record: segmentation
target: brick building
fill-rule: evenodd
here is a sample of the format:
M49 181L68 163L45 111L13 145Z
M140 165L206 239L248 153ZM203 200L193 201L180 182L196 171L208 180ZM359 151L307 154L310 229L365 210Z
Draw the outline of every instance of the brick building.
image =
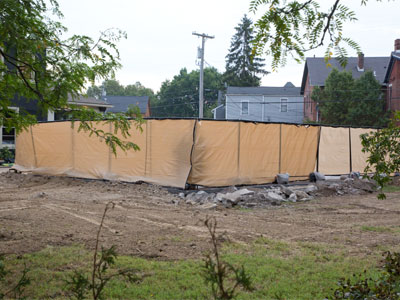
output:
M319 111L317 104L310 98L314 87L317 86L323 88L326 80L331 71L335 68L341 71L345 70L350 71L355 79L359 78L364 72L369 71L373 72L377 80L381 83L383 92L386 92L386 84L384 83L390 59L390 57L364 57L364 53L360 53L357 57L349 57L345 68L342 67L337 59L333 58L328 62L333 66L328 68L324 58L325 57L320 57L306 58L301 87L301 94L304 98L304 120L315 121L319 121L321 117Z
M394 50L391 54L384 82L387 86L387 108L393 111L400 110L400 39L395 39Z

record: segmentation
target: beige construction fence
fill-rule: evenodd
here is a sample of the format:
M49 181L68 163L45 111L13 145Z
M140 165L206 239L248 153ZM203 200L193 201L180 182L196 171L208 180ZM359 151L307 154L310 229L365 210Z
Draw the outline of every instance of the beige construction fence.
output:
M178 120L174 119L148 119L140 132L132 125L130 139L140 147L140 151L130 150L126 152L118 150L115 157L103 140L76 130L79 124L72 126L71 122L51 122L38 124L19 134L16 140L16 168L41 174L74 176L85 178L119 180L134 182L141 181L182 188L187 184L210 186L223 186L245 184L259 184L273 182L277 173L289 173L292 180L306 179L311 172L317 170L327 175L347 174L352 171L363 171L366 164L366 154L362 153L360 134L369 132L375 129L309 126L305 125L275 124L230 121L218 121L187 119ZM111 131L110 125L103 125L103 130Z

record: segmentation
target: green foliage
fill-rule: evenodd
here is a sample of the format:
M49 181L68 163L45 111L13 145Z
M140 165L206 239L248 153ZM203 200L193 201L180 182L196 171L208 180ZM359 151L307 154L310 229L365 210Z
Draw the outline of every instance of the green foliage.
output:
M121 85L117 80L112 79L108 79L104 81L101 86L92 85L88 89L86 94L91 97L101 98L104 89L107 95L112 96L145 96L154 97L154 93L153 90L144 86L139 82L125 86Z
M206 255L204 268L203 272L203 276L206 284L211 286L212 294L214 299L218 300L235 298L237 293L237 288L241 287L248 292L252 290L251 280L250 276L246 272L243 265L238 268L227 262L222 260L220 256L219 245L220 236L216 234L217 223L215 218L207 218L205 221L205 225L209 232L211 238L212 248L211 252Z
M313 101L317 102L322 115L321 122L327 124L347 125L358 126L370 126L381 127L387 125L389 113L385 111L385 101L381 91L381 85L375 78L372 72L368 71L364 73L357 79L353 79L351 72L347 71L340 72L336 69L333 69L327 78L323 90L319 87L314 87L311 97Z
M6 161L11 161L9 160L14 159L14 156L13 151L12 153L8 147L4 147L0 149L0 158Z
M199 95L198 91L199 83L199 71L195 70L189 73L184 67L171 81L167 80L163 82L159 92L157 95L157 99L153 99L152 104L152 115L158 117L198 117ZM204 68L204 96L205 100L204 105L204 117L208 118L212 117L211 109L215 106L216 101L218 97L218 90L223 89L222 76L215 68Z
M21 275L14 285L9 286L5 285L6 278L11 272L5 268L4 259L4 255L0 255L0 284L2 284L0 287L0 299L10 298L15 299L27 299L23 295L24 290L31 282L27 275L29 270L25 264Z
M115 124L122 122L122 126L114 126L126 136L131 125L127 121L128 116L124 114L103 116L91 109L83 109L68 103L68 97L77 98L84 92L87 83L93 83L97 80L108 78L114 75L115 70L121 66L119 62L119 54L116 44L121 38L125 38L126 34L119 30L109 30L102 32L99 38L95 40L87 36L74 35L66 40L62 35L68 30L60 22L50 17L62 18L62 14L59 9L57 1L34 0L29 1L1 0L0 6L0 74L0 125L10 128L15 128L18 133L36 122L36 116L32 115L23 109L18 113L11 109L14 99L24 99L28 101L34 101L42 112L61 109L75 111L74 115L82 119L81 129L97 136L104 137L108 145L115 151L115 147L120 146L125 149L135 148L132 142L120 140L117 135L107 136L88 123L89 120L102 121Z
M400 171L400 127L398 127L398 123L400 120L400 112L397 111L392 121L390 122L388 127L366 134L361 135L361 140L363 148L362 150L364 153L368 152L367 165L364 171L366 174L373 173L372 177L378 184L381 189L378 195L378 199L385 199L386 197L383 188L390 183L391 179L389 175Z
M66 287L70 292L72 296L79 300L86 299L90 291L94 300L100 299L104 299L104 289L111 279L118 277L123 277L131 283L139 282L142 279L137 275L137 271L132 269L121 269L116 272L109 274L109 268L115 265L117 257L116 247L114 245L109 248L102 247L100 257L99 257L98 252L99 242L101 230L108 210L114 208L115 204L113 202L109 202L106 206L103 215L97 234L95 250L94 250L92 271L90 280L82 271L76 271L66 281Z
M347 63L347 54L346 45L360 53L360 47L356 42L349 38L344 36L344 25L348 22L352 22L357 20L355 13L339 0L332 1L332 6L324 12L317 1L309 0L305 1L291 0L293 1L275 0L252 0L250 6L250 11L255 13L262 9L265 11L262 15L255 23L254 27L256 32L253 53L260 54L265 51L266 54L272 56L272 67L274 71L281 65L285 65L287 56L289 55L299 62L304 59L307 51L315 49L322 46L327 42L326 55L327 64L332 55L336 55L343 66ZM368 0L361 0L361 4L365 5Z
M353 279L341 279L338 283L338 287L329 299L372 299L370 300L379 299L396 300L400 299L400 253L385 252L384 266L377 278L368 277L361 274L353 275Z
M252 46L251 44L254 38L252 25L252 21L245 15L239 25L235 27L236 31L235 35L232 38L229 53L226 57L226 70L223 76L223 80L230 86L260 86L261 78L256 75L265 75L269 73L263 69L264 66L263 59L252 55Z

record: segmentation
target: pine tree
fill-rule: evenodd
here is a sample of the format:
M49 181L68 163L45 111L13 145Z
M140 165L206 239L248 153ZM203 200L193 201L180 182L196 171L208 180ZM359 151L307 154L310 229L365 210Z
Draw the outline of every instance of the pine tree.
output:
M251 44L254 39L252 25L252 21L245 15L238 26L234 28L237 30L235 34L232 38L229 53L226 57L226 70L224 74L224 81L231 86L259 86L262 79L256 75L265 75L269 73L262 68L266 65L262 62L265 60L252 55L252 46Z

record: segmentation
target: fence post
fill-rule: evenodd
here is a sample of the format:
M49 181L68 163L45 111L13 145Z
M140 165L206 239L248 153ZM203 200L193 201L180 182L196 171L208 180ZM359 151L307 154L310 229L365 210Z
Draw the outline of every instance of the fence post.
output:
M316 166L316 171L319 172L319 148L320 144L321 132L322 128L323 127L319 126L318 136L317 147L317 151Z
M282 149L282 144L281 146L282 140L282 124L280 124L279 131L279 162L278 173L281 174L281 165Z
M241 131L240 133L241 129L241 123L239 120L238 125L238 146L237 163L237 176L239 182L240 176L240 147Z
M35 168L37 168L37 158L35 146L33 135L32 126L31 124L30 129L31 137L33 149L34 154L34 158Z
M350 173L352 172L352 151L351 136L351 127L349 127L349 155Z

